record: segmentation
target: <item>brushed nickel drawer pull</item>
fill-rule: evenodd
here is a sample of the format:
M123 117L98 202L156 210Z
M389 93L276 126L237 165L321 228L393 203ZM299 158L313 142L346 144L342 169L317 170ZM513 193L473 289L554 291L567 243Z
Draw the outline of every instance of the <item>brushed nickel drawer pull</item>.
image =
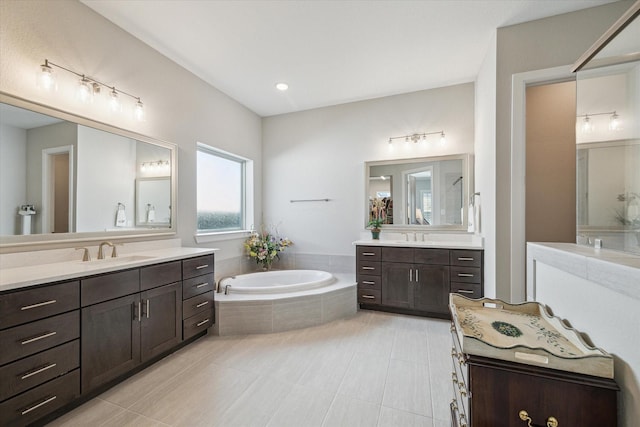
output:
M49 332L39 336L22 341L21 344L24 345L30 343L46 338L50 337L57 334L56 330L52 332Z
M142 304L140 300L137 304L138 306L138 321L141 322L142 315L141 306Z
M146 318L148 319L150 315L150 301L148 298L146 301Z
M411 268L409 271L409 282L412 282L413 281L413 277L412 275L413 271Z
M363 265L362 270L375 270L375 267L370 267L364 266Z
M209 283L207 282L203 282L205 283L202 283L195 285L195 288L199 288L209 285Z
M44 306L56 303L58 301L54 299L55 300L50 300L34 304L26 306L21 307L21 311L27 310Z
M20 377L22 381L23 380L26 379L30 377L38 374L54 367L58 365L56 363L52 363L48 365L37 369L32 371L25 374Z
M209 301L205 301L201 303L196 305L196 306L194 307L199 308L208 304L209 304Z
M377 254L370 252L363 252L362 255L367 256L374 256Z
M465 273L458 273L458 277L473 277L474 275L475 274Z
M371 281L362 281L363 284L371 285L375 285L375 282Z
M196 324L196 327L199 327L209 322L209 321L208 317L207 319L200 322Z
M196 269L198 270L203 269L209 267L209 264L205 264L203 265L197 266Z
M473 294L474 292L473 290L469 290L459 289L461 290L457 290L456 292L466 294Z
M417 283L419 280L419 271L417 268L416 270L415 279Z
M361 295L362 298L369 299L374 299L377 297L370 295Z
M474 261L474 258L472 257L458 257L457 260L460 261Z
M49 403L57 398L57 396L53 395L55 396L50 397L39 403L21 412L21 415L25 415L34 410L39 408L40 407Z

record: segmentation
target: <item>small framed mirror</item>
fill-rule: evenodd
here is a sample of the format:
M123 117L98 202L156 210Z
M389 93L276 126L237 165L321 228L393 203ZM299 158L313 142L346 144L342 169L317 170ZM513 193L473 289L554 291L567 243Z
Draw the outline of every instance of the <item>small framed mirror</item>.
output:
M171 188L170 177L159 177L155 178L138 178L136 182L136 226L157 227L166 226L170 225L171 219Z
M470 189L472 188L471 156L467 154L447 156L365 162L366 188L365 225L373 218L381 217L385 228L405 228L461 230L467 230Z

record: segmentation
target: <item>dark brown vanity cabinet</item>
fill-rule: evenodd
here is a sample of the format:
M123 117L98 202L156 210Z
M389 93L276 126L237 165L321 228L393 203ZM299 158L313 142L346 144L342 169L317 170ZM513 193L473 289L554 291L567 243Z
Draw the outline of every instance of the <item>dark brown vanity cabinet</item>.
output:
M185 340L205 330L213 325L215 312L214 301L214 290L215 286L214 277L214 260L213 255L207 255L196 257L182 261L183 275L184 279L183 284L182 302L183 306L183 334Z
M80 321L79 311L80 301L78 280L59 283L0 294L0 425L22 426L30 424L51 412L64 406L80 396L79 353Z
M376 309L445 318L449 317L448 301L450 292L459 292L471 298L478 298L483 295L482 274L482 250L468 250L428 248L380 246L357 246L356 253L358 292L358 302L362 308Z
M102 275L81 280L82 298L83 303L93 303L82 308L82 392L85 393L134 369L137 365L165 352L178 345L182 340L182 304L181 261L168 263Z

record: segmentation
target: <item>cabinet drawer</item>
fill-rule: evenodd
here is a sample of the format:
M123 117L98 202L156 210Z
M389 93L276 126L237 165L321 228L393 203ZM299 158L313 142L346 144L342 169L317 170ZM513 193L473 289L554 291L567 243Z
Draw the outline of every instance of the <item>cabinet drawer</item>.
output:
M451 282L470 283L481 283L481 269L473 267L463 267L451 266Z
M57 377L78 367L79 365L79 340L75 340L70 342L7 365L0 369L0 378L4 378L0 386L0 401L5 400L22 392Z
M140 276L139 269L128 270L112 273L81 280L81 303L82 307L89 305L98 303L139 292L140 285L139 280Z
M358 275L357 278L358 285L358 289L363 290L381 290L381 276Z
M423 264L436 265L449 265L450 255L448 249L440 249L420 248L416 248L414 255L415 263Z
M54 315L79 308L79 281L63 283L0 295L0 329L2 329Z
M181 261L176 261L172 262L166 263L140 268L140 289L142 291L168 284L178 282L182 279Z
M212 253L211 255L207 255L183 260L182 263L182 271L183 279L186 279L214 272L214 257Z
M214 290L215 286L213 273L206 275L189 279L183 281L183 299L187 299L200 294Z
M460 283L452 282L450 285L450 293L458 293L468 298L472 298L476 299L482 297L482 293L481 284L477 283Z
M0 332L0 366L19 358L25 357L79 337L79 311L76 310L71 312L8 329Z
M387 262L398 262L413 263L414 259L414 248L390 247L383 247L381 251L381 260Z
M381 300L381 291L377 290L358 290L358 303L377 305L379 305Z
M357 259L362 260L369 260L378 261L380 260L381 248L373 246L357 246Z
M213 306L210 310L204 311L184 320L183 325L183 339L186 340L212 326L214 321L214 313Z
M0 404L0 425L7 426L26 426L71 402L79 396L80 386L80 381L79 370L77 369L65 375L19 395Z
M191 317L200 312L210 310L214 303L214 291L210 291L203 294L201 294L183 301L183 318L187 319L187 318Z
M455 266L476 267L482 267L482 251L466 250L450 250L450 264Z
M375 275L377 276L381 274L381 263L378 261L369 261L357 260L357 274L371 275Z

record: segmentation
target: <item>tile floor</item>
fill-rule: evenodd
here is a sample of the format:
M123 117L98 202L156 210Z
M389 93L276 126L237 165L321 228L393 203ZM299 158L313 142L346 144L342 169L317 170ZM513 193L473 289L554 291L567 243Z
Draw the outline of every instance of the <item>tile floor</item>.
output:
M448 404L452 397L449 321L366 311L360 311L353 317L305 329L273 334L223 337L208 335L162 360L53 422L50 426L288 426L302 427L323 426L394 426L417 426L440 427L450 426Z

